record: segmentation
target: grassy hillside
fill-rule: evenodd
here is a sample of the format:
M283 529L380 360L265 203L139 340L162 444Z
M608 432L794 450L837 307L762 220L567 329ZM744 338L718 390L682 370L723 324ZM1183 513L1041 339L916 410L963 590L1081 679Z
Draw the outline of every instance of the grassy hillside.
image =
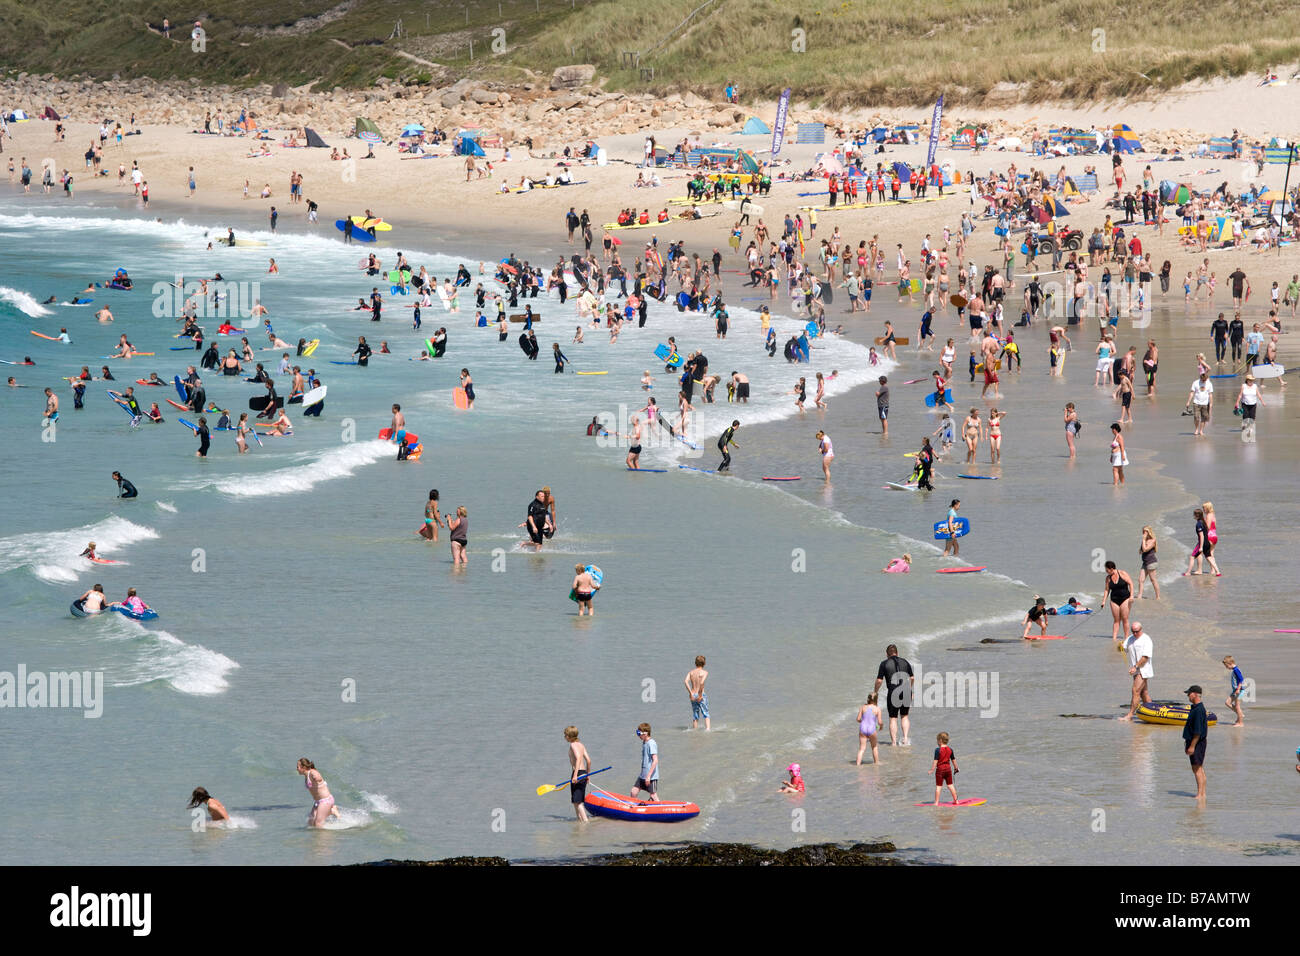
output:
M593 62L614 89L712 92L733 81L748 95L773 96L786 86L825 105L925 103L943 90L951 101L976 100L1001 83L1028 84L1028 98L1062 96L1083 101L1219 75L1238 75L1300 60L1300 5L1288 0L1204 0L1191 11L1184 0L942 0L911 6L869 0L662 0L644 4L630 0L377 0L205 0L202 8L178 8L165 0L0 0L0 60L8 70L105 77L197 78L213 82L367 86L382 76L410 81L445 83L465 74L517 79L525 68L547 75L556 65ZM207 52L192 52L187 34L194 17L202 17L208 36ZM652 81L623 66L622 52L635 50L655 73ZM166 14L174 22L171 42L150 31ZM505 29L506 53L491 51L494 28ZM405 35L391 36L399 18ZM683 29L674 28L703 5Z
M620 85L666 92L684 87L715 90L736 81L745 93L774 96L787 86L833 106L861 103L907 104L930 102L943 90L951 101L977 99L1001 82L1030 84L1029 99L1058 94L1079 100L1126 94L1219 75L1238 75L1300 60L1300 5L1290 0L1206 0L1190 6L1183 0L934 0L920 4L857 0L715 0L674 38L643 61L656 69L651 84L618 69L620 49L648 50L703 0L658 0L653 4L602 4L541 32L533 43L539 60L563 59L571 46L606 51L592 59ZM803 30L805 52L794 52L795 30Z

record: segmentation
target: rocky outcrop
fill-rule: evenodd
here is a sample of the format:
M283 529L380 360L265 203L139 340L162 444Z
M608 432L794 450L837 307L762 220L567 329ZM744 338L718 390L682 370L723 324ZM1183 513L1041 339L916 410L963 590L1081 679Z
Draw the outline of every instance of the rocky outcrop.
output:
M571 65L556 68L551 79L550 86L551 90L574 89L591 83L595 75L595 67L591 65Z

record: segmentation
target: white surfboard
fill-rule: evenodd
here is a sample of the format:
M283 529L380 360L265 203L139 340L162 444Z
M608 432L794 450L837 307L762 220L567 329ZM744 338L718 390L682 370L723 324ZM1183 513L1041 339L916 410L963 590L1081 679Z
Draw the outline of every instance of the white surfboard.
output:
M327 386L323 385L314 388L304 393L302 405L305 409L324 400L327 393Z
M1272 364L1256 365L1251 367L1251 371L1256 379L1263 379L1278 378L1285 374L1286 370L1281 364Z
M744 211L750 214L757 215L762 215L764 211L764 206L751 202L744 207ZM737 211L742 211L742 201L738 200L728 200L723 203L723 207Z

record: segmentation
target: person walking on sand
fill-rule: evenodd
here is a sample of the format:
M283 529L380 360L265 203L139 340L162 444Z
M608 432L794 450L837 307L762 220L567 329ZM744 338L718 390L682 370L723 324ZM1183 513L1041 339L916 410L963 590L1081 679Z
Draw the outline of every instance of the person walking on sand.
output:
M878 695L882 684L888 682L886 702L889 719L891 746L899 745L898 728L901 719L902 746L910 746L910 707L912 702L915 678L910 663L899 655L896 644L889 644L886 649L886 657L880 664L872 691L872 695Z
M705 669L706 659L704 655L697 655L695 659L695 667L684 677L684 683L690 699L692 712L692 730L697 729L700 719L704 721L706 731L711 729L709 712L705 686L709 672Z
M570 784L570 792L571 802L574 807L577 819L582 822L587 822L589 818L585 809L585 799L588 775L592 766L590 756L584 744L580 742L578 727L571 725L564 729L564 737L568 744L568 757L571 769Z
M1070 460L1073 461L1076 457L1075 439L1081 428L1073 401L1065 405L1064 418L1065 431Z
M1211 418L1214 389L1213 383L1209 380L1207 371L1201 371L1197 379L1192 383L1187 400L1187 409L1194 415L1194 437L1200 437L1204 435L1205 429Z
M1203 765L1206 751L1208 724L1206 710L1202 700L1202 689L1200 685L1191 685L1185 692L1191 705L1183 731L1183 740L1197 786L1196 799L1199 803L1203 803L1206 796L1206 778Z
M1143 526L1141 535L1140 550L1141 568L1139 576L1137 598L1141 599L1143 595L1143 581L1149 581L1154 591L1154 598L1159 600L1159 590L1156 572L1158 565L1157 549L1158 545L1151 526Z
M1195 525L1194 530L1196 540L1194 548L1189 556L1187 569L1182 576L1189 576L1194 573L1198 575L1203 574L1204 561L1208 561L1215 576L1222 576L1213 555L1215 544L1210 538L1208 525L1203 508L1196 508L1194 512ZM1196 567L1196 572L1191 571L1194 563Z
M955 557L959 555L959 543L956 535L957 529L957 514L961 504L960 499L952 499L947 515L946 540L943 556L950 554Z
M1233 410L1239 411L1242 419L1241 437L1242 443L1252 443L1256 441L1255 434L1257 409L1264 404L1253 373L1247 371Z
M1113 478L1112 485L1121 485L1125 483L1124 469L1129 463L1126 453L1125 441L1122 434L1122 426L1117 422L1112 424L1112 441L1110 447L1110 463L1112 467Z
M869 744L874 764L880 764L878 744L878 730L883 722L881 713L877 703L879 694L872 692L868 697L866 703L860 706L856 719L858 723L859 735L859 746L855 763L860 766L866 749Z
M828 435L823 431L819 430L816 435L819 451L822 456L822 466L825 480L829 483L830 479L829 466L834 457L833 449L831 441Z
M1123 646L1128 656L1130 674L1132 678L1132 693L1129 713L1119 719L1123 721L1132 721L1139 703L1152 703L1149 691L1149 681L1153 674L1152 660L1153 646L1150 636L1144 632L1142 623L1134 621L1130 627L1130 634Z
M1129 616L1132 600L1132 579L1127 573L1118 569L1114 561L1106 561L1105 566L1105 582L1102 604L1110 603L1113 619L1112 640L1119 643L1121 633L1127 633Z
M1244 715L1240 703L1241 694L1244 688L1244 676L1231 654L1222 659L1223 666L1229 671L1229 696L1225 702L1226 706L1232 710L1236 716L1236 721L1230 726L1237 727L1244 726Z
M720 472L728 470L731 462L729 447L740 447L734 440L734 434L740 426L739 420L733 420L731 426L724 431L718 440L717 446L722 455L722 461L716 470Z
M888 437L889 390L887 377L882 375L877 379L880 387L876 392L877 414L882 426L882 437Z

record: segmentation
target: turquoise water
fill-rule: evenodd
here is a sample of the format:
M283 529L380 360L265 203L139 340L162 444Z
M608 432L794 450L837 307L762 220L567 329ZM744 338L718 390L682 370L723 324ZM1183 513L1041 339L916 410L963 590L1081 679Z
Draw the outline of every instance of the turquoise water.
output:
M578 318L539 297L538 362L474 324L468 296L459 314L427 309L420 334L392 296L378 325L347 307L376 284L357 268L359 250L316 236L250 234L269 246L207 251L204 226L131 220L81 208L51 217L0 205L0 359L35 358L36 368L4 366L26 386L0 392L0 625L7 636L1 670L104 672L103 716L89 721L70 708L0 711L0 753L23 771L0 780L4 859L40 863L326 863L463 854L568 857L667 837L762 842L886 837L934 859L1108 860L1125 839L1142 839L1156 860L1180 860L1188 832L1170 828L1189 779L1170 730L1056 718L1062 712L1112 713L1128 694L1105 620L1093 617L1056 645L978 645L980 637L1014 637L1033 595L1097 597L1093 548L1112 549L1130 569L1140 524L1157 524L1171 589L1184 539L1185 469L1145 435L1132 444L1136 480L1116 497L1100 450L1063 469L1058 410L1071 391L1099 448L1112 412L1080 361L1075 382L1008 381L1004 481L954 482L963 464L940 462L940 489L928 499L881 488L910 470L902 455L936 426L903 378L925 378L933 359L872 368L863 345L832 337L801 374L838 370L825 416L793 409L794 369L762 352L757 313L732 305L732 334L717 342L710 322L655 305L646 328L569 344ZM177 324L155 311L154 284L219 272L268 306L278 336L322 340L311 360L330 392L319 421L291 413L296 433L238 457L229 433L216 433L206 462L157 389L167 423L136 428L93 382L79 411L62 376L101 366L122 332L156 357L107 362L120 381L181 373L194 354L169 351ZM965 706L915 718L910 751L883 747L882 766L855 768L853 715L890 640L926 670L997 673L1000 693L996 717ZM668 336L708 354L712 371L750 375L750 405L696 404L695 453L680 442L647 442L642 464L668 473L628 475L622 446L585 437L592 415L616 423L645 404L639 378L649 368L660 403L673 408L676 385L650 353ZM670 829L603 821L577 829L564 793L536 798L534 788L565 778L563 727L577 723L611 791L630 786L640 757L634 727L651 721L662 752L664 796L699 802L700 818ZM1262 774L1287 736L1262 725L1224 750L1250 799L1196 837L1205 859L1238 860L1242 847L1274 839L1266 819L1282 806ZM1216 604L1170 603L1147 620L1163 651L1159 697L1176 697L1175 677L1219 686L1207 643L1218 634ZM939 728L953 733L966 795L988 796L990 806L940 832L910 804L929 797L927 748ZM469 569L453 569L446 539L432 546L415 536L428 490L437 487L444 513L464 504L471 520ZM961 559L990 567L983 575L935 577L942 562L928 530L958 494L974 527ZM117 600L133 585L161 616L145 626L114 615L74 620L67 603L97 581ZM344 812L327 834L303 826L310 801L292 767L300 755L317 763ZM526 504L543 484L556 494L560 531L539 555L520 547ZM682 678L699 652L709 657L713 733L691 733ZM393 445L373 439L396 401L426 445L422 462L396 462ZM575 562L600 564L605 578L594 619L579 619L566 597ZM234 828L193 833L184 802L201 784L233 810ZM98 292L91 308L37 305L51 293L65 299L121 266L131 271L136 292ZM732 416L742 420L731 478L678 469L717 467L713 441ZM874 379L885 370L893 380L894 441L874 436ZM238 413L260 389L236 379L205 378L209 399ZM412 263L442 277L475 259L403 246ZM774 792L791 759L803 764L811 792L800 806ZM361 333L392 348L365 368L341 366ZM824 427L836 442L835 482L824 488L813 434ZM420 341L441 324L450 332L444 361L412 362ZM479 400L469 413L451 406L461 366L472 371ZM1089 839L1089 813L1113 806L1112 843ZM550 342L559 341L576 368L607 375L552 375ZM40 425L46 384L64 401L55 431ZM906 578L875 573L905 549L917 566ZM76 556L89 540L122 565L95 567ZM115 468L141 489L134 501L115 500ZM867 330L886 317L915 321L879 302ZM31 337L68 326L71 346ZM761 483L763 474L804 476L788 486ZM92 313L105 300L117 321L101 326ZM803 322L777 317L780 342ZM1221 506L1221 528L1247 518ZM1295 431L1293 416L1260 427ZM273 370L282 349L257 355ZM282 274L264 275L271 254Z

